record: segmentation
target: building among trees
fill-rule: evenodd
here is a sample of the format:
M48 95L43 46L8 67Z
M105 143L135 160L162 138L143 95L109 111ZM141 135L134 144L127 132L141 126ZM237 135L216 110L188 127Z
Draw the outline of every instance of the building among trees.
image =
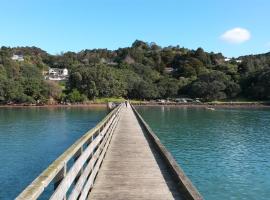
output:
M65 69L55 68L49 68L48 72L46 73L45 74L45 79L48 80L52 80L56 81L67 80L69 73L68 74L68 69L64 68Z
M18 55L14 54L11 58L12 60L17 61L24 61L24 59L23 55Z

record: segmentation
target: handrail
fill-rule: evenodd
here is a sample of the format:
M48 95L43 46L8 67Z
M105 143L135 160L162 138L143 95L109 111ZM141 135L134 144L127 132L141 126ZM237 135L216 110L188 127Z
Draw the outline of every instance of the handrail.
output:
M179 190L183 191L186 197L186 199L193 200L203 200L203 198L196 188L185 174L183 170L181 168L177 163L171 154L166 148L160 141L159 139L149 126L141 116L132 104L131 106L138 120L142 126L145 130L151 141L154 145L160 154L164 159L164 160L171 170L171 171L174 175L175 180L178 182L179 186Z
M86 133L71 146L46 169L26 188L22 192L15 200L34 200L38 198L49 184L53 182L55 190L50 199L66 199L66 194L72 183L76 183L69 199L77 199L81 192L84 194L82 185L86 184L90 185L89 189L92 187L94 179L96 175L106 151L114 130L119 119L119 116L122 105L122 103L113 110L100 122L93 128ZM67 170L67 163L73 158L74 162L69 170ZM80 195L80 199L83 199L82 196L86 197L86 195Z

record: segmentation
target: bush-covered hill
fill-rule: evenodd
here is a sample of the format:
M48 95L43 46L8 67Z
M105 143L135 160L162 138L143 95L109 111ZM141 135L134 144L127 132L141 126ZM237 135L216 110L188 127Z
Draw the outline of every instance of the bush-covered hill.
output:
M230 99L241 97L256 100L270 100L270 53L256 55L244 56L226 61L223 55L219 53L207 53L201 47L196 50L191 50L177 46L161 47L154 43L148 43L136 40L131 47L124 48L120 48L114 51L103 49L84 50L77 53L71 52L67 52L60 55L51 55L41 49L34 47L22 47L14 48L2 47L0 50L0 101L2 104L11 103L46 103L50 98L59 101L66 101L75 102L98 97L123 97L133 99L151 99L187 96L201 98L207 101L213 100ZM58 83L44 80L42 73L50 67L61 68L67 68L70 73L69 79L66 83L64 89ZM14 55L23 55L25 61L15 61L10 58Z

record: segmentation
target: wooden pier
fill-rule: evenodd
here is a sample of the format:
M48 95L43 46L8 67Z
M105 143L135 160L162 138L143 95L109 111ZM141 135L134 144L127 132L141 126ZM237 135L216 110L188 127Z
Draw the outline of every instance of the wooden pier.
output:
M28 200L37 199L50 184L54 184L54 190L48 199L54 199L58 200L63 199L91 199L95 200L116 199L151 199L155 200L160 199L192 199L199 200L203 199L199 193L189 180L173 158L135 109L130 105L119 105L101 122L93 129L87 133L73 145L61 156L53 163L16 198L18 200ZM71 167L68 169L68 163L73 162Z

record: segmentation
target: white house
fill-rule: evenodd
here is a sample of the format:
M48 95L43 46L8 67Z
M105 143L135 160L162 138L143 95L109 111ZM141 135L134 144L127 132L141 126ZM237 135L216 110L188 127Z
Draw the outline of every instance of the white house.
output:
M68 76L68 71L65 67L62 71L62 75L64 76Z
M49 75L58 75L58 71L53 68L49 68Z
M23 55L18 55L14 54L11 58L12 60L19 61L24 61L24 59Z
M243 61L239 59L229 58L225 58L224 60L225 62L229 62L229 61L233 60L238 63L241 63Z
M68 69L64 68L65 69L55 68L49 68L49 70L45 77L45 79L49 80L53 80L57 81L66 80L68 78L69 72L68 74Z

